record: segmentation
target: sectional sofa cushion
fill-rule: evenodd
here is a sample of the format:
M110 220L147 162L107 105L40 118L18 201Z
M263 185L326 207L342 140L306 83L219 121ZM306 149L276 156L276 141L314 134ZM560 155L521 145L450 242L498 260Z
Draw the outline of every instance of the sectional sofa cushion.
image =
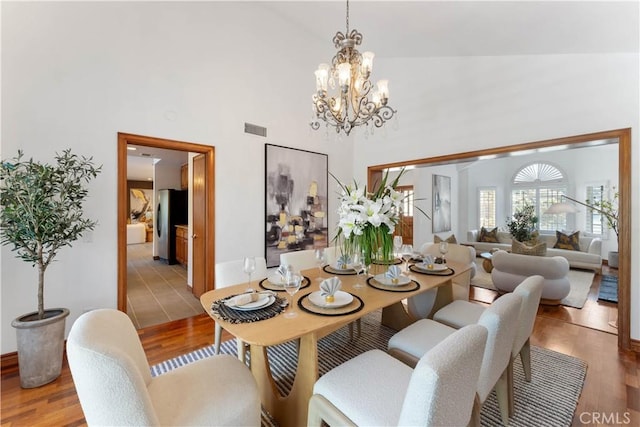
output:
M434 243L446 242L450 244L457 244L457 240L454 234L453 234L447 238L443 240L443 239L436 235L434 235Z
M560 231L556 231L556 235L557 241L553 248L559 249L572 250L576 251L580 251L580 240L579 231L577 231L572 234L568 235Z
M495 243L499 243L498 237L497 232L498 234L498 228L496 227L491 230L486 229L482 227L479 234L478 241L480 242Z
M547 247L545 242L538 243L532 246L527 245L517 240L513 239L511 252L517 254L529 255L538 256L546 256L547 251Z

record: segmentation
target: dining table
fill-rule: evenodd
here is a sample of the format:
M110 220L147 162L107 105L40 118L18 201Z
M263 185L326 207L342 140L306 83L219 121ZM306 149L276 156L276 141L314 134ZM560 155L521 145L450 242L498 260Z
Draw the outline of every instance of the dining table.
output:
M383 277L389 266L373 264L367 276L352 274L333 269L329 266L301 270L304 280L302 287L293 297L293 303L271 317L263 320L237 322L223 319L212 307L221 304L232 296L244 293L250 288L264 292L264 288L274 290L279 298L274 304L290 298L288 294L274 286L266 278L206 292L199 299L206 312L227 331L250 347L250 368L260 391L262 405L281 427L306 425L308 403L319 375L318 366L318 340L376 310L382 310L381 323L395 330L400 330L417 320L410 315L403 302L408 298L433 289L437 290L434 305L428 317L453 300L452 279L470 269L470 265L449 261L447 272L430 272L416 269L413 264L407 271L402 265L403 275L408 277L409 284L399 287L381 285L374 277ZM290 391L286 397L280 393L271 374L270 364L267 355L267 348L288 342L297 339L298 358L294 381ZM342 284L340 290L354 296L351 304L333 313L331 308L317 308L310 302L313 296L317 295L322 281L337 276ZM295 310L298 315L290 319L284 315L287 310Z

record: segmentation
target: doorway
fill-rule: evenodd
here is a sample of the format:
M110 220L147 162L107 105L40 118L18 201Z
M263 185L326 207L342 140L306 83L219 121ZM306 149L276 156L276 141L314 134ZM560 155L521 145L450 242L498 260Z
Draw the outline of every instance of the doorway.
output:
M627 128L547 140L513 145L475 151L422 159L371 166L368 169L368 183L370 187L381 180L383 173L386 169L410 166L425 165L438 165L455 163L507 155L512 152L556 148L568 149L589 146L600 142L617 141L618 147L618 158L619 212L624 213L620 216L619 225L619 236L618 249L620 256L618 271L619 296L618 309L618 342L620 349L640 351L640 343L631 340L630 333L630 319L631 231L631 220L630 215L623 215L631 211L631 129Z
M200 191L203 202L199 206L199 211L196 216L201 218L202 227L198 237L199 243L198 248L204 253L199 256L202 264L199 268L200 273L193 280L199 280L197 286L201 293L213 289L214 265L214 229L214 214L215 210L214 201L214 147L198 144L123 133L118 133L118 298L117 307L120 311L127 312L128 285L127 280L127 225L129 192L127 186L127 147L132 145L195 153L201 155L201 169L202 173ZM192 235L186 237L192 240Z

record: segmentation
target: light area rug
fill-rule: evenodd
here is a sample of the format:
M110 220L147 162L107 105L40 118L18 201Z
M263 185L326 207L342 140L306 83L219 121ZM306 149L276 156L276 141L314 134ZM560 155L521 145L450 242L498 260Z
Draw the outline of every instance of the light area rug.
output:
M586 302L595 274L589 271L570 269L568 276L570 284L570 291L567 297L561 300L562 305L578 308L582 308ZM476 258L476 274L471 280L471 285L497 291L491 279L491 274L486 272L482 266L483 258Z
M579 359L539 347L531 346L532 381L528 383L524 380L523 370L519 358L515 364L514 371L515 383L515 414L510 420L510 426L519 427L542 426L570 426L583 385L586 373L586 363ZM318 344L319 354L319 372L322 376L332 368L366 351L377 348L386 351L388 340L396 332L380 324L381 312L379 311L362 317L362 335L350 342L347 326L321 339ZM295 345L292 342L269 348L268 353L276 385L282 394L287 394L292 386L297 359ZM152 366L151 371L153 376L160 375L178 367L208 357L215 357L212 345ZM502 425L495 392L493 392L482 407L481 416L482 426L495 426ZM220 352L236 356L236 346L235 339L222 343ZM278 426L265 410L262 410L262 427Z

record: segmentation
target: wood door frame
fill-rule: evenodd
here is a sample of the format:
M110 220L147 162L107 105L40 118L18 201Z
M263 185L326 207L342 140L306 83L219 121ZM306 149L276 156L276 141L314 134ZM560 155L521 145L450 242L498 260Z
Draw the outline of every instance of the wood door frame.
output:
M470 159L481 159L481 156L503 155L515 151L526 150L565 145L585 145L592 141L618 138L618 150L619 174L618 178L619 192L618 206L621 213L619 220L619 237L618 250L620 254L618 273L619 294L618 311L618 344L621 349L640 352L640 340L631 340L630 333L630 302L631 256L631 175L632 144L631 137L631 128L626 128L547 140L506 146L474 151L372 166L368 166L368 188L374 188L375 183L380 181L384 170L406 166L425 165L431 166L466 161Z
M127 251L126 233L127 201L129 196L127 192L127 145L129 144L167 149L172 150L200 153L205 155L205 198L206 202L205 223L205 290L212 290L214 285L215 253L215 175L214 171L215 159L215 148L212 146L145 136L118 132L118 152L117 190L117 200L118 268L118 284L117 307L119 311L127 312Z

